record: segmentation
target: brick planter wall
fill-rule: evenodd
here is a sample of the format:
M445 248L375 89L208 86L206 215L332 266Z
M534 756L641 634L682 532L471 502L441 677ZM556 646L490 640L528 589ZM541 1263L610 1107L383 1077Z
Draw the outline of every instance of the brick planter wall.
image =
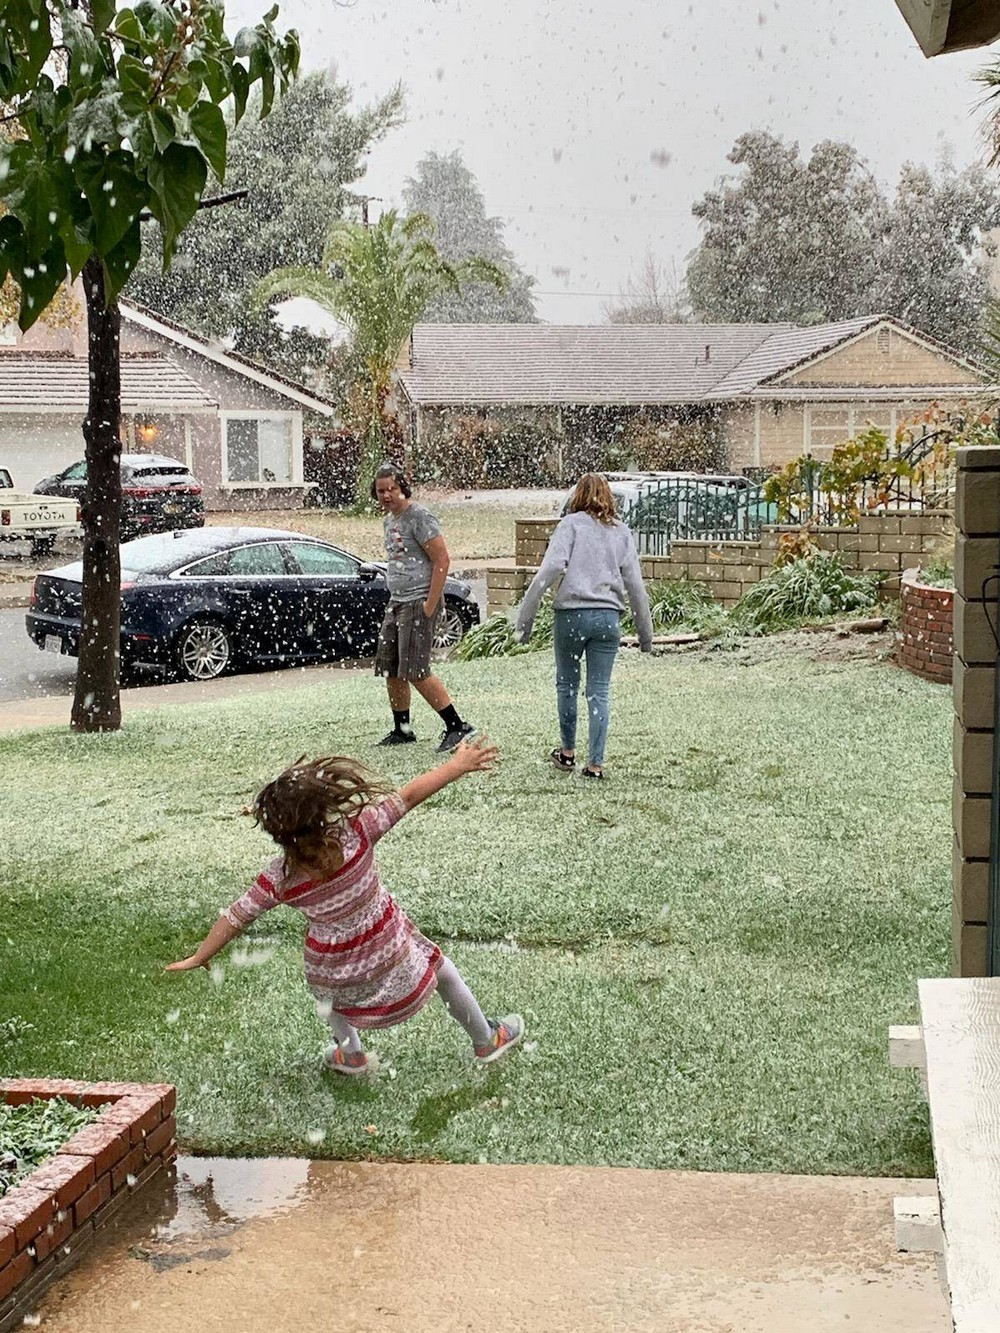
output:
M66 1080L0 1079L0 1099L11 1105L58 1096L77 1105L103 1108L98 1118L64 1143L50 1160L0 1199L0 1333L20 1328L25 1315L31 1313L43 1289L64 1273L98 1231L132 1194L170 1165L176 1155L174 1106L175 1088L164 1084L89 1083Z
M916 563L914 557L932 553L953 528L951 514L932 510L919 514L900 511L861 516L856 526L821 529L812 534L819 549L837 553L848 570L884 574L883 591L892 594L898 590L903 570ZM668 555L639 558L645 580L684 579L700 582L727 608L735 605L751 586L760 580L773 565L782 533L799 533L799 527L763 527L758 539L720 542L674 541ZM553 518L515 521L515 568L494 568L487 571L488 614L503 610L520 599L543 558L550 537L559 520Z
M901 666L926 679L951 685L953 672L953 616L954 590L932 587L920 583L918 571L908 570L902 574L900 594L900 645L896 658Z

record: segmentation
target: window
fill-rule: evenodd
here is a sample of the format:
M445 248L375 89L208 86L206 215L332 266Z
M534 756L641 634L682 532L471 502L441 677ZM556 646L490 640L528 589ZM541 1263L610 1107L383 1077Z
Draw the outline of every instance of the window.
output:
M179 572L182 577L208 577L224 575L229 571L229 552L221 552L195 563Z
M84 480L87 476L87 466L86 461L80 461L65 470L61 477L67 481Z
M290 483L292 479L292 418L286 417L227 417L224 421L227 462L227 480L236 483Z
M286 549L291 553L294 563L302 574L334 576L342 577L356 575L357 563L344 553L329 547L313 543L296 542L287 544Z
M830 407L811 407L809 412L810 418L808 447L810 452L819 457L828 457L836 446L851 438L851 417L850 408L846 406L832 406Z
M232 550L229 554L229 566L228 571L230 575L270 576L287 574L287 569L281 548L276 543L267 543Z

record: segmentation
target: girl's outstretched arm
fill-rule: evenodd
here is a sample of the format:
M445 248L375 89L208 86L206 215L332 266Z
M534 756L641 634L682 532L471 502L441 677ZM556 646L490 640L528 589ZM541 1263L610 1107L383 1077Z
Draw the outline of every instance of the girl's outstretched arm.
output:
M181 971L190 970L203 966L242 932L242 928L235 925L223 915L218 918L208 934L194 954L189 957L166 966L166 971Z
M399 795L409 811L451 783L470 773L490 770L499 758L498 748L490 744L488 737L482 735L471 741L462 741L445 762L412 780L400 789Z

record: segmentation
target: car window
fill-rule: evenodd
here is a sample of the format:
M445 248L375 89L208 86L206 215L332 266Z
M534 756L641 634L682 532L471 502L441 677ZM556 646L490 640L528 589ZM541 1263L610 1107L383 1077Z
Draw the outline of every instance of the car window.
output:
M293 562L302 574L337 576L350 576L356 573L357 563L344 553L332 548L314 543L302 542L287 543L287 548L293 558Z
M87 474L87 466L86 461L80 461L65 470L61 477L65 480L81 480L86 478Z
M284 575L288 573L283 554L279 545L275 543L262 543L230 551L228 573L232 575Z
M225 575L230 570L230 554L227 550L211 556L195 563L179 572L181 577L204 577Z

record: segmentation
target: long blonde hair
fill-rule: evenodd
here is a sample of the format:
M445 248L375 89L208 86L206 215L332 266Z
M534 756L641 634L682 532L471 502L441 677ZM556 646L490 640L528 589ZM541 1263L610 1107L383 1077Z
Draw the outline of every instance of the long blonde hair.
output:
M567 513L585 512L602 524L611 525L616 521L616 510L614 498L606 477L598 473L587 473L580 477L567 506Z

